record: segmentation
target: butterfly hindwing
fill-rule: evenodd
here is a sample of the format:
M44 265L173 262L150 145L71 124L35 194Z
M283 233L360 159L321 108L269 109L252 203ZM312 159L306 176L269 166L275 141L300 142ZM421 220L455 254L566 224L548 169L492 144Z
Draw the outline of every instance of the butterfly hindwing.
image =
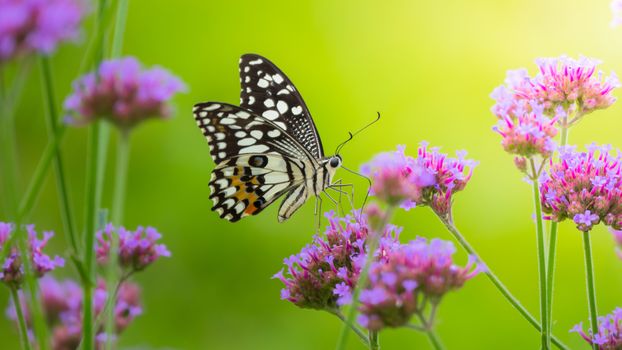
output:
M253 54L246 54L241 57L239 66L241 86L240 106L278 124L283 125L283 129L294 138L311 154L317 159L323 158L323 150L320 138L308 109L299 93L293 84L282 71L266 58Z
M278 154L248 154L235 157L222 162L213 170L210 185L211 193L210 197L213 202L212 210L216 211L221 217L233 222L237 221L243 217L257 214L292 188L304 184L304 174L302 169L297 166L295 161Z

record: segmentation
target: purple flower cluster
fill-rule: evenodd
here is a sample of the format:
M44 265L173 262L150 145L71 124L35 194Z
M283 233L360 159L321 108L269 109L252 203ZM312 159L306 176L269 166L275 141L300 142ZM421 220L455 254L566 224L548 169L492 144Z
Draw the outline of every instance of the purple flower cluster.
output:
M555 126L556 118L552 119L544 115L542 107L535 104L527 111L522 111L516 114L510 113L503 113L499 115L499 123L492 129L502 135L502 146L506 152L523 157L529 158L535 155L540 155L544 158L550 157L555 148L554 138L558 132Z
M366 240L370 232L370 228L367 221L366 215L355 212L342 218L335 216L332 211L326 214L329 221L329 225L323 235L314 236L313 243L303 248L300 253L285 259L283 263L287 266L286 273L282 270L273 276L282 281L285 285L281 292L281 299L288 300L300 307L324 310L335 311L340 306L351 302L351 294L358 280L360 272L365 262L366 252ZM399 244L397 237L401 230L393 226L388 226L383 233L375 259L383 259L389 251Z
M54 235L53 232L43 232L43 239L39 239L33 225L28 225L26 228L28 236L28 248L32 266L37 277L41 277L55 268L64 266L64 260L60 257L56 256L53 258L43 253L43 249L49 240ZM2 263L2 268L0 272L0 280L9 285L17 287L23 282L24 276L24 269L21 255L17 246L17 241L14 246L10 246L8 256ZM0 250L3 250L5 245L10 243L12 236L15 232L15 225L10 223L0 222Z
M619 257L622 259L622 231L620 230L610 229L613 235L618 247L617 246L616 251Z
M84 2L79 0L0 0L0 64L16 57L34 53L50 54L54 51L60 42L77 39L79 34L79 25L86 11L86 6Z
M555 147L554 138L558 132L554 124L558 123L565 129L579 120L582 116L595 110L608 107L616 101L611 92L620 85L614 73L604 79L601 71L596 72L596 67L600 62L594 59L582 57L577 60L562 56L558 58L541 58L536 60L540 72L534 77L530 77L525 69L513 70L508 71L505 83L494 90L491 96L496 102L491 110L500 121L493 129L501 135L503 148L509 153L528 158L538 155L544 158L550 157Z
M155 228L149 227L145 228L139 227L134 231L127 230L123 227L115 228L112 224L108 224L103 231L98 231L96 235L97 240L96 247L96 255L98 263L103 265L108 263L111 247L111 238L115 235L118 240L118 262L121 267L133 271L141 271L161 257L170 257L171 253L164 244L156 243L162 237Z
M385 258L372 264L369 273L369 285L361 292L360 299L361 304L360 308L359 323L366 328L377 331L385 327L397 327L405 325L416 312L421 312L424 307L418 303L424 298L434 304L438 303L445 293L462 287L465 282L478 274L483 268L474 264L474 259L470 258L466 266L462 267L455 265L452 257L456 250L451 242L435 239L429 241L420 237L415 240L391 250L387 254Z
M542 204L544 212L548 213L553 221L560 222L567 218L573 219L579 230L586 232L601 221L617 230L622 229L622 167L619 152L614 155L610 146L598 146L593 144L588 146L588 152L576 152L574 147L565 147L560 150L560 160L556 162L551 161L549 174L544 179L540 187Z
M59 281L47 276L40 280L40 296L44 312L48 325L52 331L52 349L59 350L77 349L80 343L82 335L82 317L83 295L80 286L72 280ZM119 287L115 305L115 334L120 334L142 311L140 304L140 291L137 285L125 281ZM94 308L97 317L104 311L108 296L104 280L99 280L95 291ZM31 317L24 297L20 293L20 302L29 327L31 326ZM11 301L6 313L11 320L17 321L15 306ZM98 339L104 339L103 329L98 329ZM102 347L103 342L99 343L98 349Z
M576 325L569 331L577 333L590 344L597 344L600 350L617 350L622 348L622 308L616 308L611 314L598 318L598 332L594 333L590 328L587 333L583 331L582 322Z
M97 118L105 118L122 128L130 128L148 118L166 118L170 116L171 112L169 101L175 94L186 90L184 83L165 69L158 67L143 69L137 59L130 57L103 61L96 72L92 72L80 78L73 83L73 93L65 99L64 107L69 113L78 115L70 121L76 124L88 123Z
M596 110L609 107L616 99L612 95L612 90L621 86L614 72L609 77L603 77L603 72L595 70L600 61L591 58L581 57L577 60L564 56L556 58L540 58L535 61L539 68L539 73L534 77L529 77L525 69L509 71L505 86L497 88L491 96L498 102L493 108L493 113L500 115L520 111L514 115L519 115L521 111L529 110L528 104L534 102L543 106L546 114L552 116L567 115L575 113L581 116Z
M372 177L372 192L376 197L393 205L399 204L403 208L408 209L418 205L429 206L440 215L445 216L450 213L453 194L463 189L471 178L473 167L477 164L473 160L465 160L466 152L462 151L457 153L457 158L450 158L445 154L440 153L438 148L434 147L429 149L427 142L421 142L416 159L405 155L403 147L398 147L398 151L379 154L361 168L362 173Z

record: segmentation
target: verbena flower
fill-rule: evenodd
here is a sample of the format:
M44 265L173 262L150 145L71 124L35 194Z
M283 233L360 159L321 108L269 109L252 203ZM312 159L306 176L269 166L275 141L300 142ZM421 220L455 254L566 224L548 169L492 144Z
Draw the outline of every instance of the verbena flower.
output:
M613 235L618 247L617 246L616 251L619 257L622 259L622 231L620 230L610 229Z
M107 264L110 256L111 242L111 238L115 235L118 240L118 262L121 267L133 271L138 271L142 270L157 260L161 257L170 257L171 253L164 244L157 243L162 236L155 228L151 227L144 228L139 226L135 231L128 230L123 227L115 228L112 224L108 224L103 230L96 233L97 242L96 245L96 257L99 264Z
M355 212L342 218L337 216L332 211L326 214L329 224L324 234L314 236L312 243L303 248L299 254L293 255L285 259L286 271L282 270L273 276L283 282L286 286L281 291L281 299L288 300L299 307L326 310L333 312L343 305L351 302L351 294L357 282L366 257L366 240L370 232L370 228L367 222L366 215ZM381 237L375 259L381 259L394 247L399 244L397 237L401 229L394 226L387 226Z
M79 25L86 12L86 6L84 2L79 0L0 0L0 64L17 57L33 53L51 54L62 41L75 40L79 35Z
M492 109L493 113L500 118L511 116L517 117L531 111L531 106L535 103L542 106L546 115L552 118L558 117L559 122L575 122L584 115L598 109L606 108L616 101L611 92L620 85L615 72L604 78L602 71L597 71L596 67L601 62L593 58L581 57L577 60L564 56L556 58L540 58L535 61L539 68L539 73L533 77L529 77L525 69L509 71L504 85L494 90L491 96L496 102ZM565 121L565 117L569 116L573 113L573 120Z
M385 258L372 264L369 271L369 284L360 294L360 308L361 313L358 320L362 326L371 330L379 330L385 327L397 327L405 325L417 311L423 311L423 305L418 305L423 299L427 300L434 304L438 303L445 293L462 287L465 282L478 274L483 268L475 265L475 259L471 257L466 266L461 267L453 263L453 254L457 251L451 242L435 239L429 241L420 237L415 240L391 250L387 254Z
M40 277L44 275L55 268L64 266L64 261L60 256L51 257L43 253L43 249L47 243L53 236L53 232L49 231L43 233L43 238L39 239L33 225L27 225L26 228L28 239L28 246L29 258L36 277ZM21 254L17 245L17 239L15 239L14 246L9 247L8 256L2 263L2 268L0 271L0 280L5 283L12 286L19 287L23 281L24 277L24 269ZM11 223L0 222L0 252L4 249L6 244L9 244L12 237L15 232L15 225Z
M77 283L71 280L59 281L51 277L47 276L40 280L40 289L43 311L52 334L52 349L57 350L77 349L80 343L82 335L82 320L83 294L81 289ZM115 336L119 334L138 316L143 312L140 303L140 291L138 286L129 282L123 282L119 287L114 306L115 310ZM97 318L104 311L108 297L105 282L99 279L94 294L94 309ZM28 327L32 327L30 313L24 296L20 291L20 303L27 321ZM15 306L11 300L6 312L8 318L17 322ZM101 349L105 338L102 327L97 329L99 342L97 348Z
M555 148L555 143L553 140L557 133L557 129L555 126L556 118L552 119L544 115L541 108L537 107L528 112L525 111L520 114L506 114L493 129L502 136L502 144L505 151L509 153L528 158L539 155L545 158L550 157Z
M560 150L560 160L556 162L550 161L550 173L545 177L540 186L542 203L544 212L550 214L550 219L559 222L568 218L574 221L578 229L585 232L590 230L595 225L602 221L606 225L618 230L622 228L622 182L619 150L613 153L610 146L598 146L594 144L588 146L588 152L577 152L574 147L565 147Z
M148 118L168 118L171 114L172 110L169 102L175 94L186 90L184 83L165 69L158 67L143 69L137 59L132 57L103 61L98 69L74 81L73 86L73 93L66 98L64 106L68 113L76 115L68 120L75 124L82 124L90 122L97 118L106 118L121 128L128 129Z
M618 350L622 348L622 308L616 308L612 313L598 318L598 328L597 332L593 332L590 328L587 333L583 331L583 327L582 322L576 325L569 331L578 333L584 340L590 344L597 344L600 350Z
M451 158L439 152L439 148L435 147L428 149L428 142L421 142L416 158L404 155L404 147L398 147L397 152L379 154L369 162L363 165L361 169L362 173L372 177L372 192L376 197L394 205L398 204L407 209L418 205L429 206L439 215L446 216L450 213L453 194L463 189L471 178L472 170L477 163L471 160L465 159L466 151L457 152L457 158Z
M622 24L622 0L613 0L610 5L613 17L611 23L611 27L616 27Z

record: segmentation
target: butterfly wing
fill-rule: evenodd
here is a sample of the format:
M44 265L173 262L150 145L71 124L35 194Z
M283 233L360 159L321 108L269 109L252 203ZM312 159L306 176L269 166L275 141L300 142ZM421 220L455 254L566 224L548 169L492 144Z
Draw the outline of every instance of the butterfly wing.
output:
M282 71L266 58L255 54L246 54L241 57L239 65L241 85L241 91L240 106L245 108L277 124L300 143L305 149L317 159L324 158L323 149L319 135L306 105L294 85Z
M236 221L246 216L257 214L281 196L296 187L305 184L305 172L316 166L312 157L300 144L276 124L242 108L222 103L207 102L195 105L194 114L198 125L207 139L212 157L217 165L210 180L211 198L214 204L212 209L222 217L230 221Z

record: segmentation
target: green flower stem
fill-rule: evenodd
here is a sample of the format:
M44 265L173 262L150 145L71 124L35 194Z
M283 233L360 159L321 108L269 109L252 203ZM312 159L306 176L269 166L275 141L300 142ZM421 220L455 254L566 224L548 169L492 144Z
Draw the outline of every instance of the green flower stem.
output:
M372 231L368 236L366 260L355 287L352 296L352 303L346 315L345 324L340 334L336 349L338 350L342 350L346 348L349 333L348 326L353 324L357 309L358 300L361 289L367 284L368 275L368 271L373 259L373 257L379 243L379 240L386 226L389 222L392 216L394 210L394 206L389 206L386 211L383 218L377 227L372 227Z
M64 228L74 256L78 255L78 247L77 232L69 200L68 188L58 141L56 137L59 129L59 120L55 98L52 75L49 59L46 57L41 57L41 68L43 79L43 91L48 111L47 116L48 132L51 142L56 146L55 155L53 158L59 196L62 220Z
M111 57L115 58L120 57L122 52L124 35L127 20L128 10L128 0L118 0L116 17L115 20L115 26L112 43L111 52Z
M553 292L554 288L554 281L556 258L556 249L558 225L558 222L551 222L548 251L547 268L547 318L549 322L549 329L552 334L552 328L553 324L552 317ZM562 125L560 146L564 147L567 143L569 128Z
M128 170L130 142L129 137L129 132L125 130L121 130L118 138L116 158L115 177L114 176L115 182L113 193L112 218L111 218L114 225L121 225L123 221L123 215L125 204L126 183Z
M23 312L17 288L15 287L10 287L11 296L13 300L15 307L18 320L18 323L21 340L22 348L26 350L30 350L32 349L28 335L28 329Z
M427 321L422 311L418 311L416 314L420 321L422 325L422 330L427 336L432 346L436 350L444 350L444 347L441 342L439 338L433 329L432 318Z
M369 349L372 350L378 350L380 349L379 344L379 333L376 331L369 331L368 335L369 343Z
M543 225L542 212L538 179L539 173L532 158L530 160L532 173L531 174L531 178L533 185L533 191L536 219L536 232L538 256L539 286L541 326L542 324L541 335L542 349L546 350L550 349L550 335L549 328L547 300L548 296L547 289L547 280L546 257L545 252L546 248Z
M27 217L32 209L35 201L42 187L47 171L53 160L59 147L59 145L67 128L63 125L58 125L54 138L49 140L47 145L35 169L35 171L29 183L25 193L20 203L19 212L22 217Z
M87 280L83 281L84 297L83 332L83 342L84 350L94 350L94 333L93 294L95 283L95 259L94 252L95 236L98 226L98 213L101 200L102 187L103 183L103 172L108 135L108 126L102 121L97 121L90 125L88 155L87 153L86 204L84 239L84 264Z
M509 290L502 282L492 270L491 267L486 264L453 223L453 222L449 217L445 217L437 213L437 215L446 228L466 251L475 258L478 263L482 264L486 267L485 274L493 284L510 304L539 332L541 332L541 325ZM556 337L552 336L551 340L559 349L567 350L570 349L558 339Z
M348 324L343 314L338 310L330 313L335 314L340 320L344 322L344 325L349 327L358 337L365 346L368 347L370 346L368 339L368 338L361 329L360 329L353 324L352 323Z
M9 94L4 90L4 84L0 84L0 101L3 105L1 109L0 122L0 160L5 177L3 182L5 193L7 197L7 208L8 218L14 220L15 226L15 231L11 238L3 247L2 256L3 262L16 241L20 254L23 266L25 285L29 293L33 320L34 335L40 350L48 350L47 331L38 294L38 287L32 266L31 256L27 242L27 233L21 227L22 221L18 211L17 192L17 166L14 121L14 112L15 102L18 94L14 91L21 89L19 75L13 89ZM10 97L11 102L4 102ZM0 70L0 82L2 79Z
M583 239L585 262L586 276L587 292L589 308L591 329L593 333L596 333L598 329L598 316L596 298L592 252L590 239L591 239L589 231L583 233ZM593 344L592 346L594 350L599 350L599 346L597 344Z

